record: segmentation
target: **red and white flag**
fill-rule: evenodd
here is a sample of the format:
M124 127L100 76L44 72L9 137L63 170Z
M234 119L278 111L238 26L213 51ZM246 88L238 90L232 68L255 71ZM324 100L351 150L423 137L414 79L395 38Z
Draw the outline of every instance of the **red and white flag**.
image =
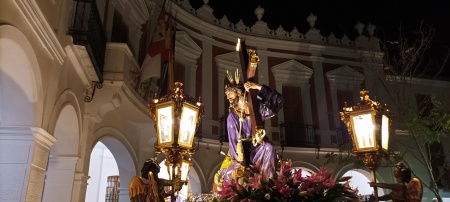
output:
M159 78L161 75L161 70L165 61L167 61L170 66L173 49L172 19L166 13L163 6L158 19L155 32L149 45L147 49L147 53L142 66L141 70L140 83L150 78L155 77Z

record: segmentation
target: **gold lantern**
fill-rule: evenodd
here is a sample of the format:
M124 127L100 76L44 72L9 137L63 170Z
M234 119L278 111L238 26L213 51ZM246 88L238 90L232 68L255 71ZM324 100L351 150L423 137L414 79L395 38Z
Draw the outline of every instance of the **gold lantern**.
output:
M378 101L371 100L369 97L369 91L363 89L360 93L361 101L354 106L345 106L342 113L340 111L341 119L346 125L349 133L353 141L353 152L356 157L362 158L364 163L372 172L372 182L376 182L375 171L379 166L383 157L388 157L389 134L390 130L390 120L388 114L389 111L385 104L383 107ZM377 190L378 189L374 188L375 197L378 202Z
M182 87L183 84L179 82L175 82L175 87L171 93L160 98L154 98L149 106L149 110L155 122L155 127L157 136L157 140L155 143L155 151L156 155L163 153L166 159L165 164L167 167L169 174L169 179L172 183L172 187L173 193L181 190L182 186L188 183L187 175L192 164L192 160L191 158L195 151L194 137L201 119L205 113L205 110L200 100L197 101L188 95L184 94Z

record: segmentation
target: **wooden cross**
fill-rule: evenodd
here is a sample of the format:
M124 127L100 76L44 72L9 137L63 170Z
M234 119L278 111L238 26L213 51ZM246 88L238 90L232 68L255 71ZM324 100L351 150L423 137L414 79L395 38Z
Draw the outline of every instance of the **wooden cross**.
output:
M245 39L239 38L238 43L236 49L239 53L240 58L241 68L244 78L244 84L248 81L255 82L256 72L257 67L259 59L256 53L256 51L251 49L247 51L245 43ZM250 89L247 96L247 100L250 116L252 128L252 137L255 137L256 128L264 128L262 117L259 108L260 108L259 103L257 99L258 90L254 89Z

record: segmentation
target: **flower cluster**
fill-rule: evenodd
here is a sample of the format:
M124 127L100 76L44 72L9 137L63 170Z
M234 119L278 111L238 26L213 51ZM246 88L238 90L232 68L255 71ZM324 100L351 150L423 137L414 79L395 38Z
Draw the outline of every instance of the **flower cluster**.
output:
M349 181L350 177L345 177L337 181L337 182L331 178L332 173L324 168L320 168L319 172L315 173L308 177L302 177L302 170L292 168L292 162L289 160L281 163L280 170L276 172L272 178L269 178L265 172L261 172L260 165L253 165L246 170L246 174L242 180L232 180L228 182L223 182L218 193L223 201L249 201L287 201L314 201L318 202L341 201L350 201L354 198L358 198L357 194L357 190L352 190L349 185Z

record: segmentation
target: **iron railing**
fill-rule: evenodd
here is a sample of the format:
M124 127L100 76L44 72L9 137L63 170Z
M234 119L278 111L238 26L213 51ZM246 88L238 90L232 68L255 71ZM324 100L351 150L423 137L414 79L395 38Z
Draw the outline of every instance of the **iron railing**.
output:
M74 44L77 45L85 46L93 65L100 82L103 82L103 70L105 57L106 43L106 38L102 23L97 6L95 0L74 0L74 10L72 22L69 28L69 34L72 35Z
M340 146L345 144L351 141L351 139L350 135L349 135L346 127L335 128L336 133L336 137L337 145Z
M279 126L280 130L281 142L282 146L293 147L303 147L316 148L320 146L321 141L320 136L316 127L312 125L292 124L281 123Z

